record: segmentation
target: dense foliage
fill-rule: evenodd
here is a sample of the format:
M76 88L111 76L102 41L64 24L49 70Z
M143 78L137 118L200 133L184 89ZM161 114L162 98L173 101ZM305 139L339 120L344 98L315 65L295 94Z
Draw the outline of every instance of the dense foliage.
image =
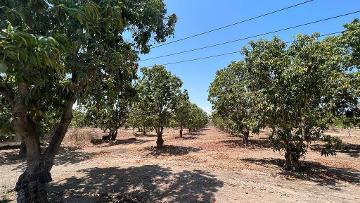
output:
M359 34L350 29L359 22L355 21L351 24L346 26L348 30L340 37L329 37L323 40L318 39L319 34L309 35L300 35L289 45L277 38L270 40L261 40L251 43L243 49L244 60L232 63L228 68L218 71L216 77L209 90L209 99L214 108L213 123L222 128L236 134L242 133L245 138L249 130L256 132L263 127L268 127L273 130L269 138L275 150L285 150L285 169L297 170L300 168L299 159L305 154L309 143L316 140L323 140L325 144L321 154L326 155L333 155L340 146L341 141L337 138L322 134L333 121L341 115L345 115L349 112L357 112L358 101L359 97L358 90L358 75L356 47L351 47L358 44ZM351 36L352 41L342 39L349 36L349 32L353 32Z
M161 148L163 145L164 141L162 137L164 128L170 125L170 121L173 114L176 108L181 91L182 81L178 78L169 72L162 66L155 66L151 68L144 68L141 70L142 76L136 85L137 97L137 101L134 107L134 113L138 113L132 117L143 119L142 124L143 122L144 127L152 128L156 131L157 137L157 146Z
M342 126L350 128L356 126L360 127L360 106L359 102L360 88L360 73L359 69L360 61L360 23L358 19L355 19L353 22L345 25L346 30L338 39L338 46L344 47L346 54L346 59L344 62L349 69L350 75L349 73L347 77L343 84L344 87L340 93L338 99L337 114L338 116L337 121L339 121ZM350 87L352 88L345 88Z
M135 86L137 94L135 101L132 105L128 121L129 125L140 130L145 134L147 130L155 130L157 137L157 147L161 148L164 142L163 137L163 131L165 127L179 127L180 137L182 137L184 128L188 128L191 131L198 130L205 127L208 122L208 115L200 108L197 105L190 102L187 90L181 91L182 81L177 77L173 75L162 66L155 65L153 68L142 68L142 76Z
M109 132L109 139L116 139L118 129L126 124L144 131L155 130L157 137L156 146L160 148L164 145L163 132L165 127L179 127L181 138L186 127L191 132L205 127L209 119L207 113L190 101L187 91L182 89L182 81L160 65L141 69L141 78L137 79L138 55L148 53L151 47L149 41L164 42L174 31L176 15L168 15L163 0L38 0L26 1L0 0L0 142L15 135L22 139L26 153L26 169L19 178L15 189L18 194L17 202L47 202L46 185L52 180L50 172L54 164L54 158L71 123L76 127L88 126L97 127ZM248 145L249 133L258 133L261 128L268 127L273 132L268 136L275 151L285 151L285 169L298 170L300 166L299 159L306 154L308 145L314 141L323 141L322 155L334 155L340 146L340 139L323 134L330 125L339 122L348 127L358 126L360 122L359 100L360 94L360 20L345 25L345 31L339 36L320 40L318 34L299 35L290 45L278 38L251 42L243 50L244 60L232 63L226 68L218 71L209 89L209 100L213 106L212 122L216 126L233 134L242 135L244 145ZM40 144L40 137L49 134L50 141L43 150Z
M175 107L174 115L173 122L174 120L172 127L178 127L180 128L179 133L181 138L183 135L183 129L186 128L190 117L191 111L190 109L191 105L187 91L185 90L182 94L181 92L177 99L177 103Z
M213 105L215 112L213 112L214 124L221 128L225 129L232 134L242 135L244 145L248 145L249 132L258 132L259 128L264 125L264 116L261 116L262 108L260 101L262 100L261 95L257 95L251 90L248 72L245 62L239 61L241 62L234 62L225 69L220 70L216 73L216 77L209 89L209 100Z
M13 130L11 127L11 115L9 107L5 104L5 101L0 101L0 124L1 122L0 129L0 141L4 141L12 139L14 136Z
M186 128L190 129L189 130L189 132L196 131L206 127L209 121L209 118L207 113L202 109L195 104L192 103L191 105L190 103L189 116L186 123Z
M118 0L53 0L19 1L1 0L0 15L0 88L1 102L5 101L11 113L12 126L16 134L24 139L27 150L27 169L20 177L16 188L19 202L46 202L47 198L45 186L51 179L50 171L53 165L53 158L58 150L72 118L72 109L76 100L80 104L94 98L98 104L116 103L119 95L118 88L126 86L130 80L135 79L134 73L137 68L137 56L139 52L146 53L150 50L149 41L152 37L158 42L164 42L165 38L173 33L176 20L176 15L166 16L165 4L160 0L144 0L140 1ZM39 141L39 129L49 111L56 120L56 124L51 131L52 137L47 149L41 151ZM102 94L107 95L106 101L97 99ZM30 185L28 180L37 180ZM126 33L128 40L123 37Z
M88 126L101 128L105 133L106 131L110 134L108 136L104 136L103 139L108 140L115 140L117 136L119 128L123 126L126 122L129 114L130 108L135 98L135 89L133 84L133 80L136 76L135 68L132 73L126 71L120 74L116 80L109 80L103 83L100 89L103 88L103 91L99 91L99 89L93 89L94 93L92 96L82 100L82 108L85 109L84 114L84 123ZM118 81L123 81L122 83L118 83Z

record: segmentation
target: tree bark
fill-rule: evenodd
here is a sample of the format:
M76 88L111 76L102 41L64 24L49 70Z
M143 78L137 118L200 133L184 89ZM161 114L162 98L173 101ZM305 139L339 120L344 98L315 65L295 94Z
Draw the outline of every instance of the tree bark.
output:
M72 108L76 100L74 99L71 100L70 99L64 107L64 110L60 121L54 133L47 149L45 152L46 156L50 157L54 157L56 153L60 147L62 141L67 131L72 119Z
M116 140L118 132L118 130L116 130L112 133L111 138L111 140L114 141Z
M23 158L26 157L26 149L27 151L25 142L22 138L21 140L20 149L19 153L19 157Z
M163 133L163 127L158 127L156 128L155 129L157 134L157 138L156 145L157 143L157 148L162 148L163 146L164 141L162 137Z
M17 202L23 203L28 202L47 202L46 183L51 181L49 170L46 170L44 160L41 154L39 137L36 133L35 124L27 114L26 107L20 102L15 105L13 110L14 118L13 122L14 128L16 134L21 136L23 141L25 142L26 148L27 167L25 171L20 176L16 185L15 189L18 195Z
M180 138L184 137L183 136L183 127L180 127Z
M48 202L46 188L48 183L52 181L50 171L53 165L55 155L58 150L72 119L72 107L76 100L68 101L64 108L63 114L59 123L52 136L49 146L43 154L41 153L39 136L36 132L36 128L35 124L27 114L26 106L21 102L16 103L13 109L14 121L13 121L15 133L21 136L24 141L26 146L27 168L20 176L16 185L15 189L17 193L17 202L23 203L32 202Z
M157 143L157 148L162 148L163 146L164 141L162 137L162 134L157 134L157 138L156 145Z
M22 203L35 202L44 203L48 202L47 195L47 183L51 182L52 180L50 172L48 165L48 161L45 156L41 156L36 160L31 161L32 166L27 168L23 174L21 174L16 185L15 189L17 192L17 202Z
M286 149L285 156L285 167L284 165L285 170L294 171L299 171L300 169L300 163L299 159L301 157L294 151L293 151L291 147L289 147Z
M244 146L248 146L249 144L249 132L250 131L246 130L242 132L243 136L243 144Z
M146 128L144 126L143 130L143 134L145 137L146 133Z

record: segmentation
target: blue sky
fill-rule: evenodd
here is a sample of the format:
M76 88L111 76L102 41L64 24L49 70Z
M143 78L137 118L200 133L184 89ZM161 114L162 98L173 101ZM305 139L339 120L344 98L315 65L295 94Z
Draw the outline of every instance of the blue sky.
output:
M353 11L360 10L360 0L314 0L316 1L269 16L245 23L216 32L188 40L153 49L149 54L140 56L144 59L218 43L239 38L258 34L283 28L316 20L346 13ZM170 41L184 37L241 20L259 15L304 1L305 0L299 0L294 1L284 0L189 0L165 0L167 7L169 13L174 13L178 16L178 20L174 37L167 40ZM209 86L215 76L216 71L227 66L232 61L243 59L240 53L238 54L225 56L198 61L170 65L166 66L168 70L180 78L184 81L183 88L189 90L190 100L195 103L206 111L211 113L211 105L207 99ZM199 51L158 59L140 62L140 67L147 67L157 64L161 64L194 58L203 57L241 50L250 40L248 40ZM343 24L350 22L355 18L360 18L360 14L358 13L353 15L317 24L286 31L276 34L279 37L286 41L292 40L299 33L309 34L315 32L323 33L324 34L343 30ZM275 35L269 35L261 38L271 38Z

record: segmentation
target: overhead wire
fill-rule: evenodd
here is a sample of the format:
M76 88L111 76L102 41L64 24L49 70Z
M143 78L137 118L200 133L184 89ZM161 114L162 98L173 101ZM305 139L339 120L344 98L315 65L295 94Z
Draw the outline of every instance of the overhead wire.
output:
M179 42L193 38L197 37L214 32L218 31L234 26L247 22L264 17L274 14L300 6L314 1L316 0L308 0L292 5L279 9L272 11L253 17L249 18L239 21L226 25L222 26L206 31L195 34L188 36L175 40L171 41L152 47L152 49L175 43Z
M288 27L275 30L250 36L245 37L223 42L205 46L191 49L173 53L154 57L141 60L139 61L145 61L157 59L187 53L206 49L224 45L233 43L246 40L253 38L264 36L271 34L275 34L276 33L293 29L323 22L351 15L355 14L360 12L360 9L356 11L350 12L343 14L326 18L313 21Z
M197 61L202 60L213 58L215 58L223 56L232 55L237 54L242 52L238 51L234 51L232 52L228 52L215 55L213 55L202 57L190 59L182 60L173 62L169 62L161 64L156 64L159 65L164 65L162 66L177 64L181 63ZM319 37L323 37L330 36L338 34L339 34L343 31L339 31L335 32L324 34L319 35ZM294 41L287 41L286 44L292 43Z

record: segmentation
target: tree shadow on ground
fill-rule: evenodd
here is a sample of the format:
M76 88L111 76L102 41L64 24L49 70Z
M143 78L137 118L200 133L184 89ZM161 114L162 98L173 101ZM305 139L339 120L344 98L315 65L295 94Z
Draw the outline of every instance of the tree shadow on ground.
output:
M183 135L183 137L178 136L174 138L176 139L189 140L193 140L198 139L198 136L190 135Z
M343 168L333 167L327 166L317 162L302 162L301 172L294 172L282 170L281 174L290 177L315 182L319 185L324 186L329 186L335 188L339 181L343 181L349 183L360 185L360 171L348 168ZM285 161L282 159L258 159L249 158L241 160L248 162L264 166L270 165L274 165L282 169L284 165Z
M142 144L150 141L152 140L147 140L132 138L128 138L130 139L122 140L117 140L114 142L110 142L111 147L113 145L117 145L132 144Z
M154 133L148 133L144 134L141 132L135 132L132 134L136 137L156 137L158 136Z
M231 148L239 148L239 147L243 148L256 149L260 148L265 149L273 147L268 139L260 139L262 138L256 139L249 139L249 144L250 145L246 146L243 144L243 140L240 138L238 139L232 139L220 141L223 143L227 146Z
M0 142L0 150L4 150L15 149L19 149L20 147L21 142L7 141L3 142Z
M62 165L73 164L81 162L90 159L97 154L95 153L91 153L80 151L78 151L78 148L74 147L61 147L58 153L55 158L54 164L55 166ZM12 170L24 169L26 165L26 159L19 156L19 150L8 150L8 151L0 153L0 165L4 165L21 164L17 166Z
M19 150L17 149L13 149L15 150L8 150L0 152L0 166L4 165L8 165L17 164L22 162L26 159L19 156Z
M202 135L206 135L206 133L204 133L204 130L196 130L198 131L193 131L184 133L184 135L198 136Z
M134 138L130 138L128 139L120 139L113 141L109 141L101 139L92 139L91 142L94 145L109 144L103 147L119 145L136 144L142 144L150 141L151 140L146 140Z
M195 132L190 132L184 133L182 137L179 136L181 135L176 136L175 139L191 140L198 139L200 135L201 136L206 134L201 132L203 131L197 131Z
M148 155L155 156L180 156L188 154L192 152L197 152L201 150L201 148L189 147L180 146L170 145L165 145L161 148L153 147L154 146L148 147L146 147L145 150L149 150L150 151Z
M338 151L341 153L343 153L347 154L351 157L358 158L360 157L360 145L354 144L343 144L343 146L341 150Z
M92 152L92 153L81 151L79 151L79 148L75 147L61 147L55 158L54 164L55 166L62 165L74 164L77 163L91 159L95 156L99 154L99 153Z
M53 201L68 202L80 202L80 200L85 198L89 202L163 202L165 199L165 202L214 202L214 193L223 186L223 182L219 180L213 175L207 172L199 170L190 171L186 170L176 173L169 168L165 168L158 165L145 165L140 167L120 168L115 167L107 168L93 168L82 170L85 176L81 177L72 177L57 183L52 183L49 189L51 195L50 196Z
M359 158L360 156L360 145L356 144L343 143L341 149L336 151L339 153L343 153L349 155L351 157L355 158ZM324 145L320 144L313 144L312 146L311 144L311 149L315 151L321 151L324 147Z

